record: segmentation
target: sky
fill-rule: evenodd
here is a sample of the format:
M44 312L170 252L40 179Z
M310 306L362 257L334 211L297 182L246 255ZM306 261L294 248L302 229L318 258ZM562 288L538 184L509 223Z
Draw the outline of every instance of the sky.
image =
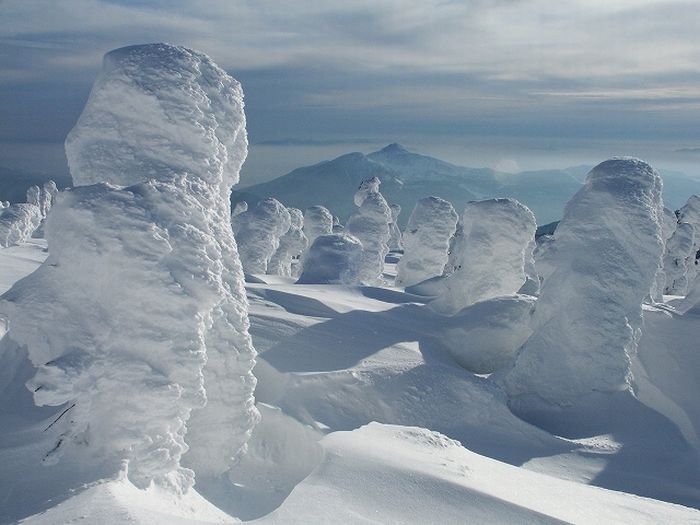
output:
M698 1L650 0L345 0L341 1L197 0L0 0L0 165L35 171L67 171L61 143L81 112L105 52L124 45L163 41L204 51L244 85L251 152L242 173L242 185L276 177L294 168L351 151L369 152L392 142L463 165L513 171L596 163L612 155L637 155L661 167L700 176L700 20Z

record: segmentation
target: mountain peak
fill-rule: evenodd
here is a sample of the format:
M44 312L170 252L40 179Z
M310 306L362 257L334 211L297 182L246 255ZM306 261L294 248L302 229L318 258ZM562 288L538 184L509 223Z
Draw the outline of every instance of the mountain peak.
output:
M379 152L383 153L405 153L408 151L405 147L398 143L391 143L385 147Z

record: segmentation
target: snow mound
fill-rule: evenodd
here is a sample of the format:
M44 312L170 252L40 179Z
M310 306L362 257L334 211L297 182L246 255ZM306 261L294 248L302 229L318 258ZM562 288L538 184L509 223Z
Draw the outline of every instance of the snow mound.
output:
M303 270L296 284L357 284L359 280L358 267L363 255L363 247L359 240L349 234L339 233L318 236L305 255Z
M291 225L291 217L289 211L277 200L273 198L267 198L260 201L252 208L236 216L236 239L242 265L245 272L253 274L267 274L268 263L279 247L280 239L289 229Z
M427 279L441 275L447 262L450 238L455 234L458 217L451 203L441 198L431 196L419 200L416 204L408 221L403 240L404 248L404 254L397 266L396 286L409 287Z
M535 217L529 209L516 200L510 199L491 199L467 203L462 218L462 241L455 239L452 249L462 248L454 256L454 271L445 277L443 295L431 303L431 307L443 314L453 314L466 307L479 301L516 293L526 281L527 277L526 269L531 265L534 235L536 228Z
M7 247L24 243L30 238L36 229L40 226L42 219L41 209L38 205L29 203L19 203L9 205L0 212L0 246Z
M307 208L304 213L303 230L308 239L310 246L314 242L317 237L321 235L327 235L333 233L334 221L334 217L327 208L319 205L315 205Z
M358 208L349 218L346 227L347 232L361 242L363 249L362 256L358 266L359 281L365 284L379 284L382 279L385 258L389 250L388 243L390 236L391 212L388 204L379 191L380 181L376 176L363 181L354 197L354 201Z
M565 214L554 235L557 252L551 255L552 273L544 281L533 319L534 333L523 346L505 383L515 409L526 409L531 404L568 406L595 392L625 391L631 387L630 355L635 352L641 324L641 303L648 294L658 268L663 247L662 228L661 177L652 167L640 160L631 158L616 158L601 163L589 172L584 186L567 205Z
M109 53L81 117L65 143L76 188L63 194L49 215L45 229L50 255L37 271L16 284L4 297L2 307L9 321L9 337L26 348L36 372L28 384L37 405L57 407L54 421L45 430L53 436L53 446L44 454L46 463L56 462L67 449L83 464L103 463L117 470L127 461L129 480L142 488L154 481L183 493L193 484L193 469L204 476L224 473L243 449L258 416L253 401L255 352L250 341L243 276L230 223L230 191L248 151L241 86L206 56L184 48L161 44L126 47Z

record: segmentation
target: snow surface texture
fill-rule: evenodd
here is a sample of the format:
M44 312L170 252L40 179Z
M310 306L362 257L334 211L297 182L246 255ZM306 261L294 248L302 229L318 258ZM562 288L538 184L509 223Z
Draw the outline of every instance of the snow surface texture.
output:
M297 282L299 284L358 284L360 279L358 268L361 263L363 254L363 247L360 241L353 236L343 233L320 235L313 243L306 254L301 275Z
M390 236L388 246L390 251L399 251L403 250L402 233L398 224L398 218L402 209L400 205L396 204L391 204L390 207L392 221L390 225Z
M307 208L304 213L303 230L308 239L309 245L312 245L317 237L321 235L327 235L333 233L334 221L334 217L327 208L319 205L315 205Z
M552 272L544 281L533 319L534 332L522 348L505 382L513 407L526 410L539 404L564 406L573 405L592 392L625 391L631 387L630 355L635 352L641 321L641 303L648 294L658 268L663 248L662 229L661 177L651 166L634 158L615 158L599 164L588 175L584 186L567 205L565 214L554 234L556 252L551 256Z
M291 217L289 211L277 200L273 198L267 198L260 201L252 208L236 216L236 239L242 265L245 272L252 274L263 274L267 273L269 262L279 247L281 237L287 233L291 225Z
M361 243L363 248L361 260L358 265L358 274L360 282L364 284L377 284L381 282L384 266L384 260L389 250L388 243L390 236L391 212L388 204L379 191L380 181L376 176L363 181L354 197L354 202L358 208L349 218L346 227L347 232L358 239Z
M46 232L50 256L36 272L16 284L6 295L2 307L8 318L11 338L26 348L37 373L28 381L36 404L60 407L49 429L55 445L45 454L45 462L55 462L68 447L85 465L101 461L117 469L126 459L129 479L141 488L153 481L183 492L193 483L193 471L180 465L181 459L201 476L216 476L228 470L235 456L243 449L258 416L252 397L255 381L251 372L255 355L248 332L247 306L241 269L231 228L229 195L248 150L241 86L206 56L187 49L162 43L122 48L108 53L83 113L65 143L75 189L61 194L47 221Z
M404 248L404 254L397 266L396 286L408 287L430 278L441 275L447 262L450 238L455 234L458 217L451 203L440 198L431 196L419 200L416 204L408 221L403 240Z
M529 209L514 199L491 199L467 203L461 220L463 231L461 240L455 240L451 249L458 250L454 255L453 271L445 277L442 283L444 290L439 298L431 303L431 307L441 313L451 315L466 307L479 301L516 293L526 281L527 277L526 269L532 264L533 241L536 228L535 217Z
M308 248L308 240L303 231L303 215L300 209L294 208L287 208L290 215L290 226L288 230L279 240L279 246L270 260L267 269L268 274L285 276L298 277L299 263L303 254Z

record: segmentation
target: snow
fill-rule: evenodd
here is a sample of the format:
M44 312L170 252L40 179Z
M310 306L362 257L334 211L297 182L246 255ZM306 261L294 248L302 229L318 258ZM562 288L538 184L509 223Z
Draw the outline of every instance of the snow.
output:
M267 273L269 263L279 247L282 236L286 234L291 225L291 217L289 212L282 203L273 198L267 198L260 201L253 207L235 217L236 229L235 234L241 261L244 271L251 274L263 274Z
M673 234L666 244L663 260L663 266L665 277L665 286L664 293L673 295L685 295L692 282L692 268L695 263L696 243L695 237L698 232L692 224L681 222L677 226Z
M334 218L328 209L320 205L315 205L307 208L304 213L303 230L307 237L310 245L312 245L316 238L321 235L333 234Z
M268 263L267 272L269 274L287 276L294 276L298 277L301 257L308 248L308 240L303 231L303 215L300 209L294 208L286 208L290 216L290 226L288 231L279 239L279 246Z
M389 250L390 226L392 218L389 206L379 191L380 181L376 176L363 181L354 196L354 204L359 207L349 218L346 227L347 232L359 240L362 245L363 251L357 269L360 282L367 284L376 284L381 281L384 267L384 260Z
M513 199L491 199L468 203L462 217L463 241L453 243L452 250L460 250L455 254L454 271L445 277L442 284L444 291L431 305L436 311L451 315L470 305L483 300L516 293L527 280L526 268L530 268L536 223L534 216L528 208Z
M9 322L9 338L25 348L35 371L27 383L38 407L56 407L46 422L45 464L54 464L63 457L70 464L116 472L127 464L129 481L144 489L153 481L180 494L192 485L195 471L205 477L225 473L243 449L258 416L251 397L256 382L251 373L255 355L248 332L247 306L241 269L231 229L229 195L247 151L241 86L204 55L179 47L155 44L119 49L108 54L85 109L65 145L76 187L60 195L46 222L46 235L50 255L44 264L5 294L1 307Z
M413 210L409 219L404 236L404 254L397 266L396 286L409 287L427 279L441 275L447 263L450 238L455 234L458 216L450 202L433 196L419 200Z
M586 397L596 392L618 392L630 389L632 384L630 357L635 351L641 325L641 303L648 294L659 265L663 248L662 227L661 178L651 166L637 159L615 158L599 164L588 175L584 186L567 205L564 217L554 233L555 252L550 261L554 269L544 280L533 321L534 333L523 346L506 381L512 407L526 411L537 405L567 406L585 402Z
M391 218L392 221L390 225L390 236L388 246L390 251L399 251L403 250L402 235L398 222L398 218L402 209L400 205L396 204L390 204Z
M357 284L360 280L359 268L363 258L363 247L358 239L345 233L337 233L318 236L309 249L304 259L302 272L297 282L301 284Z

